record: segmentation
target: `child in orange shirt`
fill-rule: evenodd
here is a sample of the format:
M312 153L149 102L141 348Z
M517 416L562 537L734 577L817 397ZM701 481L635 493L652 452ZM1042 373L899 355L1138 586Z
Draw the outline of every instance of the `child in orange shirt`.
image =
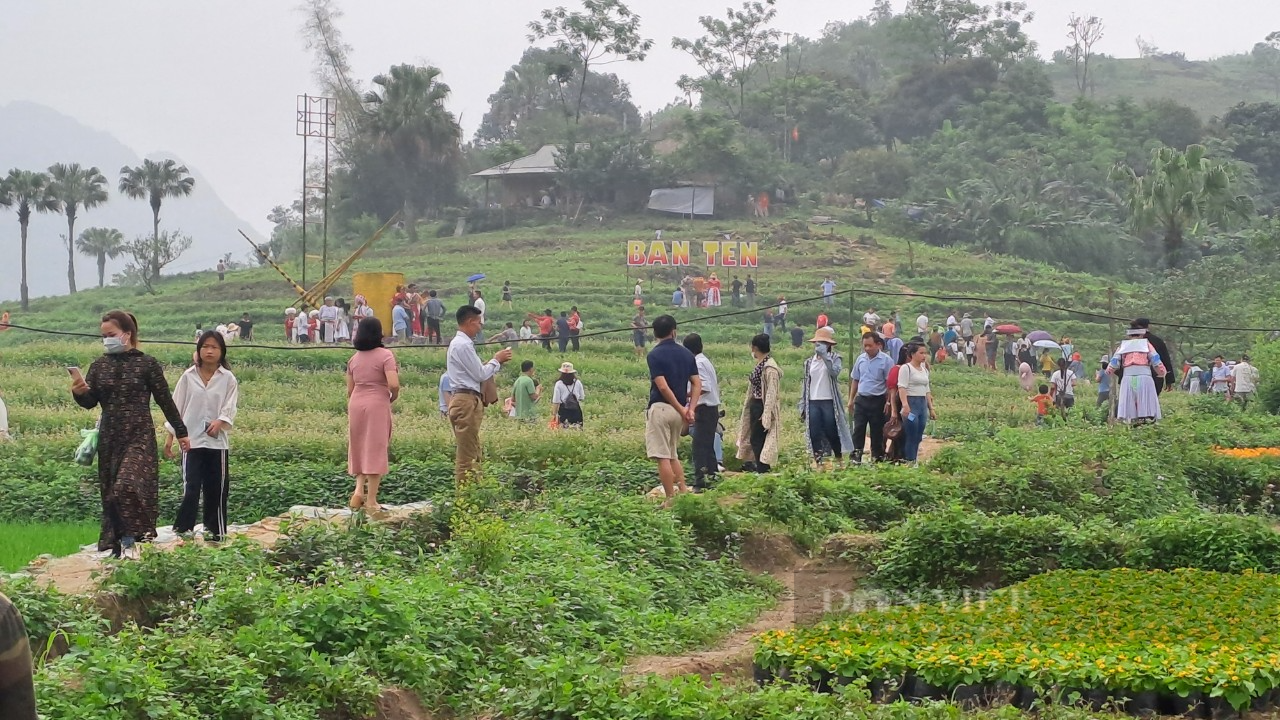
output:
M1053 404L1053 400L1049 393L1049 387L1043 384L1038 387L1039 394L1029 399L1037 405L1037 426L1041 426L1045 424L1045 420L1048 414L1050 408Z

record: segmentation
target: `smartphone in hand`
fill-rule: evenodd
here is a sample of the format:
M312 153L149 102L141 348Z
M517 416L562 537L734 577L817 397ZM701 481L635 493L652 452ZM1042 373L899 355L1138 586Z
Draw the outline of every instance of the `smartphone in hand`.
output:
M73 380L78 383L83 381L83 376L80 368L76 366L69 366L65 368Z

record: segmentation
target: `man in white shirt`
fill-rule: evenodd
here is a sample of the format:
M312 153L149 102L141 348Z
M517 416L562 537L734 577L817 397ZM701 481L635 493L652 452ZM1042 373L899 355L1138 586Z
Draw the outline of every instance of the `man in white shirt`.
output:
M694 354L701 386L701 390L690 430L693 442L694 479L693 486L694 492L700 492L710 487L716 479L719 464L716 457L714 443L719 423L720 411L720 401L717 372L713 364L703 352L703 342L699 334L691 333L684 338L683 346Z
M1231 379L1232 397L1241 400L1243 407L1247 408L1248 403L1256 391L1259 375L1258 369L1250 364L1250 359L1248 355L1242 355L1242 359L1231 368Z
M326 343L332 344L336 344L337 326L341 311L335 304L334 297L330 296L324 298L324 304L319 311L319 320L321 336L321 340Z
M487 363L481 363L473 341L481 331L481 311L474 306L462 306L456 313L458 331L447 350L447 371L452 392L447 414L454 432L457 445L455 459L455 480L461 486L479 475L482 456L480 432L484 408L482 387L485 382L494 378L501 366L510 360L513 354L511 348L503 348Z
M1220 394L1224 395L1228 394L1231 388L1231 382L1232 378L1231 369L1226 365L1224 356L1219 355L1214 358L1212 371L1210 391L1215 394Z
M927 337L929 326L929 319L926 314L922 313L916 320L917 333L922 337Z
M876 313L875 308L871 307L864 315L863 319L865 325L875 331L880 327L881 320L880 316Z
M481 292L478 288L475 292L475 299L472 305L479 311L480 331L474 336L475 340L483 342L484 338L483 333L483 328L487 320L486 311L486 303L482 296Z
M834 295L836 288L836 284L828 276L821 285L822 289L824 304L828 307L834 307Z

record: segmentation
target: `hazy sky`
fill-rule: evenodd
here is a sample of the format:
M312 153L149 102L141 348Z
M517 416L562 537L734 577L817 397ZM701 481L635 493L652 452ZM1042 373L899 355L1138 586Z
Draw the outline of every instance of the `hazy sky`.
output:
M165 0L0 0L0 67L10 69L0 76L0 103L21 99L47 105L95 128L111 132L142 155L161 150L174 153L205 175L233 210L262 232L270 228L263 215L274 205L290 202L298 193L301 149L293 130L296 95L314 91L310 56L299 37L300 16L296 0L212 0L200 3ZM557 0L359 0L338 0L346 13L339 25L352 49L355 76L364 82L397 62L431 63L441 67L454 95L451 104L470 137L486 109L486 99L527 46L526 23ZM1070 12L1101 15L1108 28L1099 50L1122 57L1136 55L1134 39L1140 35L1167 51L1180 50L1193 60L1247 50L1272 30L1280 30L1280 1L1262 0L1028 0L1037 17L1028 29L1045 54L1065 45L1064 25ZM669 48L672 36L696 37L698 15L721 14L728 0L629 0L656 46L647 63L608 66L627 80L642 111L658 109L677 96L674 80L693 69L685 56ZM815 38L827 22L866 15L873 0L779 0L778 28ZM4 146L21 138L0 138L0 166L4 166ZM66 158L91 165L94 158Z

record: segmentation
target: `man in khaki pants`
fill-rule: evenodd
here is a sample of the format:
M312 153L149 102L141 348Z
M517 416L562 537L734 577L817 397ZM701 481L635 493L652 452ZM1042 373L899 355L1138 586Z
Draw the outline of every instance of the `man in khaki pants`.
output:
M663 315L654 320L653 331L658 343L646 356L651 380L649 405L646 414L645 444L648 457L658 462L659 475L666 497L664 507L670 507L676 492L688 492L684 471L678 455L678 447L682 433L694 419L702 388L694 353L675 342L676 321L671 315Z
M495 376L501 366L510 360L513 354L511 348L503 348L487 363L481 363L473 340L482 332L482 312L474 306L467 305L459 308L456 313L458 332L451 342L447 352L447 373L452 387L452 396L448 405L447 415L453 428L457 445L455 459L455 479L459 487L479 475L482 456L480 433L484 410L482 384Z

